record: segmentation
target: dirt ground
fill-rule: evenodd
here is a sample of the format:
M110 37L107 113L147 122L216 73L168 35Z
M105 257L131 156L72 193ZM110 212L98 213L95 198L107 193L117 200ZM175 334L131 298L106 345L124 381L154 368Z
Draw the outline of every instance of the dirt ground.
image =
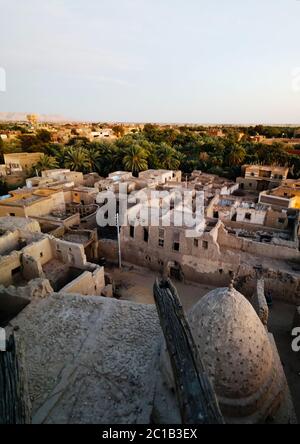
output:
M126 300L143 304L154 304L153 291L153 287L155 280L158 276L158 274L135 266L133 267L125 267L121 270L114 268L108 270L115 282L118 292L121 296L120 300ZM215 288L211 286L190 283L188 284L184 284L180 282L176 282L176 286L183 306L185 311L189 311L203 296Z
M300 421L300 353L294 353L291 348L291 338L290 333L295 312L295 306L278 301L274 301L274 306L270 309L269 328L270 332L274 335L275 339L288 382L294 403L299 423ZM147 304L154 304L152 287L158 274L147 270L133 266L131 267L124 267L122 271L117 268L110 269L108 270L115 281L122 300L127 300L138 303ZM215 288L210 286L190 283L186 285L176 281L176 286L184 308L186 313L206 294Z

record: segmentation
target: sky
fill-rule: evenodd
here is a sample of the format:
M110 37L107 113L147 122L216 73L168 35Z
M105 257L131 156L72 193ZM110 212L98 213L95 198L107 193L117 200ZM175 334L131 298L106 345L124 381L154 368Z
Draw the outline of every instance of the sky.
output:
M6 92L0 91L0 112L32 112L42 114L58 114L70 119L94 121L189 123L226 123L239 124L262 123L283 123L300 124L300 0L56 0L0 0L0 75L6 72Z

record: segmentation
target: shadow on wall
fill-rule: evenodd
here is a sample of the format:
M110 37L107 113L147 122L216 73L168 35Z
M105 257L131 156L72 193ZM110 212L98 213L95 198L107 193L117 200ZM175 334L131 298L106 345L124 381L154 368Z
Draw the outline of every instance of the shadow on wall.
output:
M58 280L50 279L50 283L52 287L55 292L58 292L63 288L82 274L83 274L85 270L80 269L73 267L68 268L66 267L65 273L57 278L57 279Z
M16 296L13 296L6 293L0 293L0 327L4 328L7 324L23 310L30 302L28 299Z

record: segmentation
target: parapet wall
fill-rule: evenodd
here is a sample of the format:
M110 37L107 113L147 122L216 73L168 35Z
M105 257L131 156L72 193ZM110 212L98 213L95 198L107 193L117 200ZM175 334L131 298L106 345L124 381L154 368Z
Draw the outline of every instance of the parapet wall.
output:
M77 293L83 295L92 295L101 296L102 291L105 286L105 282L104 269L103 267L99 267L93 272L85 271L77 278L63 288L61 289L60 293L68 293L66 294Z

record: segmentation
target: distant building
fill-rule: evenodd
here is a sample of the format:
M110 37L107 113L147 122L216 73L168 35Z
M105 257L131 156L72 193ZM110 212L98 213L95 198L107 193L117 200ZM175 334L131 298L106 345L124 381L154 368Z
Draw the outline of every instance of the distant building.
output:
M291 208L296 209L300 209L300 181L287 180L280 186L274 189L266 191L260 193L259 200L260 203L268 204L276 208L282 208L287 209Z
M7 174L12 174L15 172L25 172L30 170L35 165L44 157L43 153L38 152L36 153L16 153L4 154L4 160L7 172Z
M59 209L65 212L65 200L63 191L58 191L47 189L41 189L33 192L28 191L18 192L11 192L12 196L6 199L0 200L0 217L6 216L29 217L38 217L47 215L53 211Z
M244 173L244 177L237 178L237 182L240 186L240 188L249 191L257 191L259 192L277 187L282 183L282 181L286 180L288 175L289 169L285 167L276 166L256 165L247 165L243 167Z
M112 129L108 128L97 131L92 131L89 136L90 140L101 139L107 139L116 138L116 137Z

